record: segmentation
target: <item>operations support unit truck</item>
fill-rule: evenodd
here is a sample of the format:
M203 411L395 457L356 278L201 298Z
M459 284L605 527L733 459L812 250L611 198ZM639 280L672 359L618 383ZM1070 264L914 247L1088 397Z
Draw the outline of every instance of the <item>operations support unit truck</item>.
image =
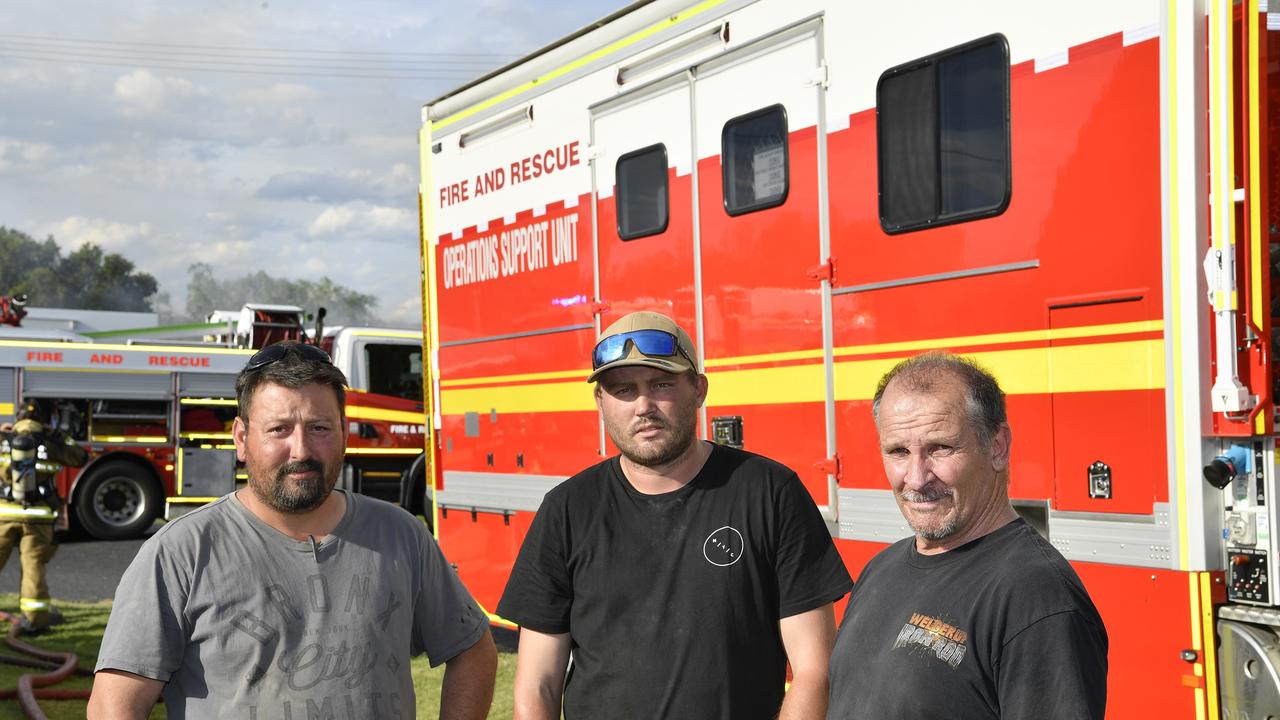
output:
M882 473L870 402L878 376L906 356L937 348L969 355L994 371L1006 390L1014 441L1010 494L1017 509L1072 562L1099 608L1111 636L1108 718L1260 718L1280 707L1280 578L1277 574L1276 324L1280 210L1273 182L1280 167L1280 21L1259 1L1133 0L853 3L794 0L643 0L424 106L420 138L425 316L438 531L442 545L481 604L493 610L540 498L555 484L612 453L587 384L590 351L604 325L635 309L667 312L692 333L711 385L699 427L703 437L768 455L798 470L853 575L885 545L909 534Z

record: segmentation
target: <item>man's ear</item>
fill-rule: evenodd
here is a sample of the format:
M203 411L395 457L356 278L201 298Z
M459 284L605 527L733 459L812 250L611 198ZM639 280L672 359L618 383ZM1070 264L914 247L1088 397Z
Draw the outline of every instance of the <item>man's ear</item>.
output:
M234 419L232 430L233 441L235 446L237 459L241 462L246 462L245 448L247 444L247 424L238 414Z
M697 406L700 407L705 403L709 390L709 382L705 374L699 373L695 382L695 387L697 391Z
M1011 429L1006 422L997 431L990 441L991 458L993 469L997 472L1006 472L1009 468L1011 445Z

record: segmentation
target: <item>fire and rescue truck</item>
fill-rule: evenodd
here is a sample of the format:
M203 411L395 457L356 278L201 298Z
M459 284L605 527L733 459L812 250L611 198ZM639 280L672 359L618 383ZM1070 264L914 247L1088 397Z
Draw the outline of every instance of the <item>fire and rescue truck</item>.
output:
M89 535L109 539L139 536L160 517L171 518L234 490L247 479L235 456L230 427L236 412L235 377L254 350L278 341L303 339L302 310L296 306L247 305L229 322L78 333L59 330L0 327L0 423L11 422L22 403L33 402L52 423L90 450L91 460L83 468L63 468L57 479L58 490L70 508L58 517L63 528L72 520ZM379 328L339 327L318 330L319 342L352 384L347 394L348 446L339 486L398 503L419 514L426 508L421 332ZM171 339L191 330L207 334L207 339Z
M994 370L1006 390L1015 442L1010 493L1018 510L1072 561L1102 613L1110 635L1109 718L1238 718L1280 715L1280 520L1277 516L1275 321L1280 312L1280 211L1274 185L1280 165L1280 22L1260 0L1125 0L874 3L813 0L643 0L424 106L420 141L423 250L434 441L431 445L440 541L477 599L492 610L544 491L612 452L585 380L598 332L624 313L645 308L669 313L692 333L710 382L701 435L779 459L799 471L853 575L885 545L909 534L882 473L870 404L877 378L901 358L933 348L962 352Z

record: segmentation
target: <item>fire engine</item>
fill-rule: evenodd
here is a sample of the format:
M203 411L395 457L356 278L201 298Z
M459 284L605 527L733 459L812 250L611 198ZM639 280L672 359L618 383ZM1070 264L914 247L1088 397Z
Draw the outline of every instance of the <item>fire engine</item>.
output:
M440 542L481 604L494 608L523 537L546 489L615 451L607 440L585 379L599 330L628 311L667 312L692 333L710 382L701 436L776 458L800 473L853 575L886 544L910 535L884 478L869 404L878 378L897 361L928 349L947 349L973 357L996 373L1007 393L1014 445L1010 493L1016 508L1072 562L1101 612L1110 635L1108 718L1241 718L1280 714L1280 603L1275 360L1280 212L1273 182L1280 167L1280 23L1259 0L1087 0L1067 6L1039 1L842 3L807 0L643 0L424 106L419 141L434 470Z
M90 450L91 460L82 468L62 468L57 479L58 491L70 506L57 520L65 529L72 520L92 537L111 539L140 536L159 517L172 518L233 490L247 478L235 455L230 426L236 414L235 377L251 354L272 342L305 338L300 307L249 304L228 320L184 326L75 332L21 327L0 327L0 423L12 421L21 403L34 403L51 422ZM346 409L350 434L339 486L394 502L421 514L426 506L421 332L391 329L317 326L319 342L350 381ZM201 339L185 341L173 337L194 331Z

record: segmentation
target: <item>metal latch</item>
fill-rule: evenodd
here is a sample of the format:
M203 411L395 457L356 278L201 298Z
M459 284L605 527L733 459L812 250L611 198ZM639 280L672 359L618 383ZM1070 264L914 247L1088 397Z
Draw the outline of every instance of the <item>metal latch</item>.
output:
M819 281L824 280L833 285L835 284L836 271L835 266L836 261L834 257L828 257L827 262L822 264L809 267L806 271L806 276Z
M1090 498L1103 499L1110 499L1112 495L1112 471L1107 464L1099 460L1090 465L1088 469L1088 490Z
M822 460L814 463L814 468L824 474L832 476L839 480L841 479L841 461L840 456L837 452L834 457Z
M814 68L810 76L803 81L803 86L808 87L819 86L825 89L829 87L829 65L823 60L819 65Z
M599 315L609 311L611 308L611 303L604 301L595 301L590 303L589 307L593 315Z

